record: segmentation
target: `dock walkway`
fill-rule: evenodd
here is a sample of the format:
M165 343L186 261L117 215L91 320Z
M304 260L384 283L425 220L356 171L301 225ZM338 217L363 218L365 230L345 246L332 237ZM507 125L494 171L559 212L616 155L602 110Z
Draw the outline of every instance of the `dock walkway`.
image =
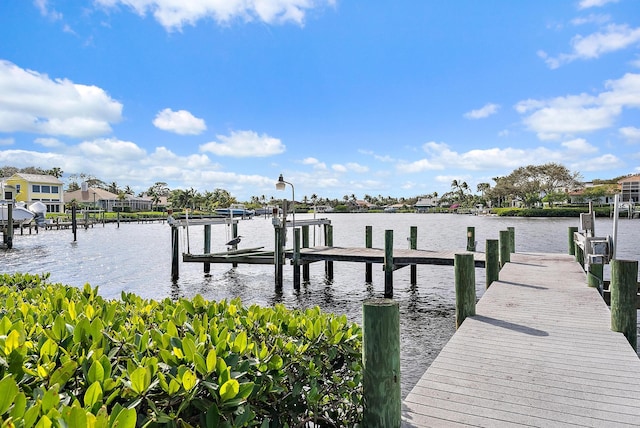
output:
M640 359L623 335L610 330L610 312L596 289L587 287L585 273L572 256L525 253L515 253L500 272L500 280L492 284L476 305L476 316L467 318L403 402L402 427L457 427L466 426L489 427L573 427L577 426L600 427L640 426Z

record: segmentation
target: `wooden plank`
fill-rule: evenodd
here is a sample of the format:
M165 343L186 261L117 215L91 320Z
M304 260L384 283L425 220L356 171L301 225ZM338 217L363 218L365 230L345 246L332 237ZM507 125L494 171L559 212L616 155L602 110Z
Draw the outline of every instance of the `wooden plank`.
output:
M587 287L585 274L573 256L516 253L500 272L500 279L492 284L477 304L475 317L468 317L406 398L403 414L403 426L415 427L456 425L493 426L524 425L529 426L638 426L640 417L640 360L623 335L610 331L610 313L596 289Z

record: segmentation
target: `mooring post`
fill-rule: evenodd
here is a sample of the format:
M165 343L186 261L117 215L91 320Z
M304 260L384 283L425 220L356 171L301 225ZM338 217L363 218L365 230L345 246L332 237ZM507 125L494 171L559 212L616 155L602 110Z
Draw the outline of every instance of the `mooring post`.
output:
M204 251L205 255L210 253L211 245L211 225L204 225ZM202 265L204 265L204 273L209 275L210 271L210 262L206 262Z
M275 239L274 246L274 252L275 280L276 290L281 289L283 284L283 254L284 250L283 245L283 227L279 224L274 224Z
M309 248L310 242L309 225L303 225L302 228L302 248ZM309 263L304 263L302 266L302 271L303 281L307 283L310 279Z
M171 275L172 281L177 281L179 277L179 229L175 226L171 226L172 246L172 266Z
M637 351L637 311L636 306L638 283L637 284L638 272L638 261L622 260L611 260L611 282L610 286L611 296L611 330L623 333L629 342L633 349Z
M514 254L516 250L515 245L515 228L513 227L507 227L507 229L509 233L509 252Z
M373 243L372 230L372 226L365 226L365 248L372 248ZM372 263L365 263L365 283L372 283Z
M410 231L410 250L417 250L417 226L411 226ZM417 266L418 265L414 264L410 266L410 285L417 285Z
M233 218L232 220L232 239L234 239L238 237L238 224L237 222L233 222ZM238 266L238 263L232 263L232 267L234 267L234 268ZM236 250L237 248L237 244L235 244L233 249Z
M363 411L362 426L366 427L395 428L401 426L400 354L399 303L390 299L375 299L366 301L363 305L363 349L362 353L363 373Z
M121 227L120 226L120 211L117 211L117 228Z
M386 298L393 298L393 272L394 268L393 255L393 230L385 230L385 241L384 264L385 287L384 296Z
M494 239L486 239L485 256L485 263L486 285L487 289L493 282L498 280L499 278L500 265L499 260L499 241Z
M574 239L575 234L578 230L578 227L570 226L572 227L568 227L568 254L571 255L575 255L575 243Z
M77 238L77 208L75 204L75 202L72 206L72 225L73 241L76 242Z
M325 224L324 228L325 238L325 245L328 247L333 247L333 226L329 224ZM334 272L333 265L333 261L325 261L325 273L328 280L333 280Z
M500 268L502 268L506 263L510 261L510 234L508 230L504 230L499 232L499 239L500 261Z
M475 227L471 226L467 228L467 242L466 251L475 252L476 248L475 237Z
M294 241L294 245L292 261L293 267L293 275L294 289L299 291L300 287L300 250L301 242L300 229L295 227L293 231Z
M460 327L466 317L476 315L476 309L475 274L474 258L473 254L455 254L454 259L455 288L456 300L456 330Z
M8 249L12 249L13 243L13 235L14 231L13 224L13 203L9 203L7 206L7 214L8 212L7 221L7 229L6 244Z

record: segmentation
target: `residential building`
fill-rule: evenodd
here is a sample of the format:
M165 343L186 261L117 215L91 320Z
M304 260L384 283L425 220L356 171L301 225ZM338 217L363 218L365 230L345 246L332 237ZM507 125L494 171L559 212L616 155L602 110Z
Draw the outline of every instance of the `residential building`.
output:
M435 197L430 197L428 198L419 198L417 202L416 202L414 206L419 214L420 213L428 212L431 209L433 209L439 206L439 198Z
M620 188L620 202L627 202L636 203L640 202L640 174L628 176L618 181Z
M103 189L94 187L88 187L83 183L82 188L71 192L65 192L64 197L65 203L69 203L73 201L87 207L107 211L126 211L130 212L141 211L150 211L152 207L152 202L150 198L138 197L127 194L122 198L118 195Z
M16 202L23 202L27 207L38 200L47 206L47 212L58 213L64 211L63 188L63 182L54 176L50 175L29 174L23 173L17 173L9 177L2 180L6 185L11 186L15 189L14 196Z

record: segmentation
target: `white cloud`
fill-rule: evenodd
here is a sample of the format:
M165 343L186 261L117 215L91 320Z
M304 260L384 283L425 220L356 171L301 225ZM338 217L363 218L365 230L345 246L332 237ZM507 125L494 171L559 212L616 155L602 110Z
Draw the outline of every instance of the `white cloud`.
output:
M537 133L539 138L545 140L562 138L564 136L590 132L611 127L622 112L624 108L640 108L640 74L629 73L617 80L610 80L604 83L607 90L597 95L580 94L554 98L549 100L525 100L516 104L515 108L517 112L527 115L523 118L523 122L529 130Z
M339 164L333 164L332 167L333 170L340 173L345 173L347 172L347 168L345 165Z
M336 0L222 0L192 0L186 1L164 0L96 0L97 3L107 7L114 7L120 4L127 6L141 16L152 13L155 18L167 31L180 30L185 25L195 25L197 21L207 18L211 18L219 23L224 24L236 19L247 22L258 20L270 24L277 24L291 22L299 25L303 24L307 11L325 5L334 5Z
M594 153L598 153L598 148L590 144L584 139L579 138L573 140L562 142L561 146L576 154L576 155L580 155Z
M61 147L65 145L59 140L55 138L35 138L34 142L45 147L52 148Z
M369 171L369 169L367 166L361 165L357 163L351 162L350 162L346 164L346 167L351 171L359 173L365 173Z
M57 20L62 19L63 15L54 9L50 8L48 4L48 0L34 0L34 3L40 12L42 16L48 17L52 20Z
M576 26L587 24L594 24L603 25L611 20L611 16L606 14L589 14L591 15L575 18L570 22Z
M265 157L283 153L286 148L279 139L271 137L265 134L259 135L253 131L232 131L229 136L217 135L217 138L222 142L210 142L200 146L200 151L213 153L219 156L244 157Z
M630 142L640 142L640 128L629 126L631 127L623 127L619 129L619 132L621 136Z
M204 119L197 118L188 111L184 110L174 111L168 108L166 108L157 114L155 119L153 120L153 124L158 128L167 131L182 135L198 135L207 129Z
M614 24L610 24L604 28L604 31L591 34L586 36L578 35L574 36L570 43L572 47L572 52L559 54L557 57L550 57L545 51L539 51L538 54L547 64L551 69L555 69L564 64L580 59L594 59L599 57L604 54L624 49L637 43L640 42L640 28L631 28L625 24L620 25Z
M53 135L64 135L72 137L88 137L102 135L111 132L110 124L121 121L122 104L110 98L104 90L95 86L76 84L66 79L51 79L46 75L30 70L25 70L7 61L0 60L0 132L26 132Z
M597 157L588 159L584 159L578 162L571 163L568 167L572 170L581 171L599 171L614 170L625 166L624 162L619 158L612 154L607 154Z
M581 0L578 6L579 9L585 9L593 7L601 7L609 3L616 3L619 1L617 0Z
M315 169L321 170L325 170L327 168L325 163L321 162L317 159L312 157L308 157L304 159L303 158L302 164L307 165L311 165Z
M0 141L0 146L4 146L13 145L15 142L16 141L12 138L1 138Z
M481 108L476 110L472 110L464 114L464 117L468 119L479 119L488 117L496 113L500 106L492 103L489 103Z
M146 156L146 151L138 146L133 142L123 141L115 139L99 139L91 141L84 141L78 145L79 152L87 157L100 160L130 161L143 160Z

